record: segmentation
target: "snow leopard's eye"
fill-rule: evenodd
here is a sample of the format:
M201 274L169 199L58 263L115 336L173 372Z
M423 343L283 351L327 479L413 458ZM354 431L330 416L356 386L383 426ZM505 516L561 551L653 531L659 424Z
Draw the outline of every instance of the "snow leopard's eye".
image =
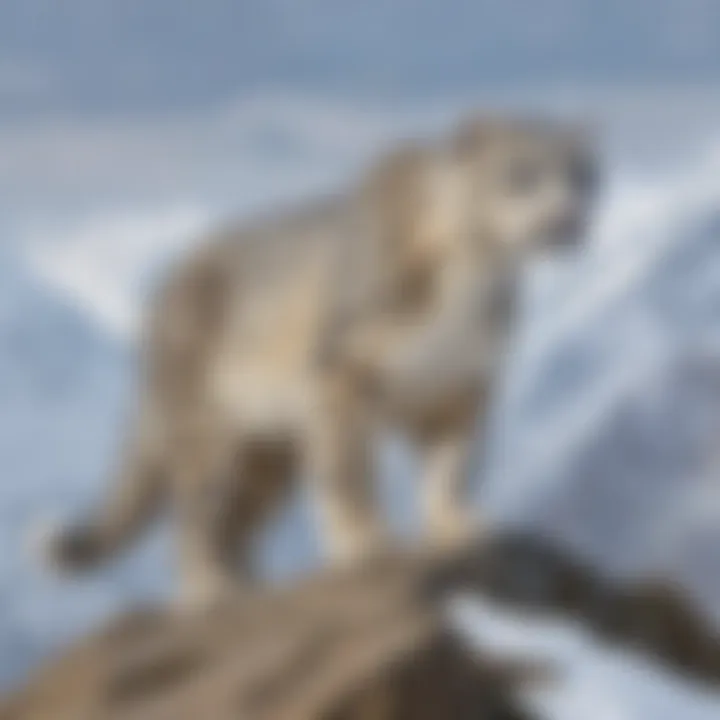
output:
M503 189L508 194L517 197L529 197L536 193L540 188L542 184L544 176L543 169L538 163L528 159L520 159L510 164L506 169L502 177Z

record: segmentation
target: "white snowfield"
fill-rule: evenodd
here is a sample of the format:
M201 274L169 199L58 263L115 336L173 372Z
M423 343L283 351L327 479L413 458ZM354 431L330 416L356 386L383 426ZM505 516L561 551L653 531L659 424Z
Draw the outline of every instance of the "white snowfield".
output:
M691 720L714 720L720 709L720 690L679 677L648 660L645 656L599 642L580 625L509 611L506 607L468 597L456 598L449 609L453 624L484 652L503 660L534 660L547 664L552 678L528 686L524 698L528 707L549 720Z

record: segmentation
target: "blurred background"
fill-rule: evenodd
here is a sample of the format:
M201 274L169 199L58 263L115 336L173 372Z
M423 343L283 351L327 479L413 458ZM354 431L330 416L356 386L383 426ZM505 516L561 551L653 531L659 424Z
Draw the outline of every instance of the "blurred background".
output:
M42 517L72 515L100 496L118 448L123 419L132 399L136 338L146 295L164 266L216 222L339 185L397 138L443 127L473 107L539 112L590 120L597 132L607 179L588 250L581 258L535 268L527 277L517 349L495 409L477 501L493 522L544 530L613 577L670 579L716 627L720 624L720 2L711 0L218 0L10 0L0 5L0 606L0 687L7 687L53 648L133 601L165 596L171 582L171 546L162 530L117 565L76 585L42 575L27 554L27 529ZM709 720L720 716L720 693L670 674L649 660L602 646L571 624L529 627L485 610L473 622L501 645L529 645L565 664L566 680L533 700L547 719ZM301 497L263 541L261 550L269 576L287 578L316 562L316 541ZM387 506L400 525L412 526L411 470L401 448L387 448Z

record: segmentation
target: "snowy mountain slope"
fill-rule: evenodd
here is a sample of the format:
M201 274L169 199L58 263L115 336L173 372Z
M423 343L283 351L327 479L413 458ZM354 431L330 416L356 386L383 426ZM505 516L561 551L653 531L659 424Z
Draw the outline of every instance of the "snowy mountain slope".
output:
M678 179L642 200L652 211L618 224L606 223L615 237L599 237L590 257L562 287L545 289L550 298L530 322L536 321L517 357L506 405L499 408L494 458L485 490L488 503L500 516L554 533L609 569L622 573L667 573L681 580L720 621L720 556L709 549L720 545L720 500L717 446L720 428L720 184L709 168L717 168L717 158L696 169L696 175Z
M556 720L649 720L713 720L720 709L720 691L663 670L635 652L622 650L597 640L576 624L510 611L490 601L460 597L450 606L449 613L456 627L467 634L483 651L504 659L529 659L548 664L553 676L548 682L528 688L526 702L540 717Z
M99 603L97 584L94 598L64 593L36 570L25 549L29 526L50 512L64 513L82 507L97 493L96 479L105 471L108 458L116 443L116 419L125 403L128 351L57 295L47 291L12 252L5 250L0 261L0 465L3 474L0 489L0 677L4 683L53 644L53 639L92 619L92 612L103 611L113 593L107 592L104 601Z

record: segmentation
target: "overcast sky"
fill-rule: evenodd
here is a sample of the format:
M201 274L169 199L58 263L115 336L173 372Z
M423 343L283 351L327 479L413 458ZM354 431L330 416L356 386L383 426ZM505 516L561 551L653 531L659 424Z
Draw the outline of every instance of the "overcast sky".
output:
M226 101L252 91L292 87L299 91L399 96L468 92L487 85L553 81L656 82L708 82L720 78L720 4L714 0L409 0L105 0L7 0L0 4L0 98L5 112L46 113L52 110L122 112L150 109L164 111Z

